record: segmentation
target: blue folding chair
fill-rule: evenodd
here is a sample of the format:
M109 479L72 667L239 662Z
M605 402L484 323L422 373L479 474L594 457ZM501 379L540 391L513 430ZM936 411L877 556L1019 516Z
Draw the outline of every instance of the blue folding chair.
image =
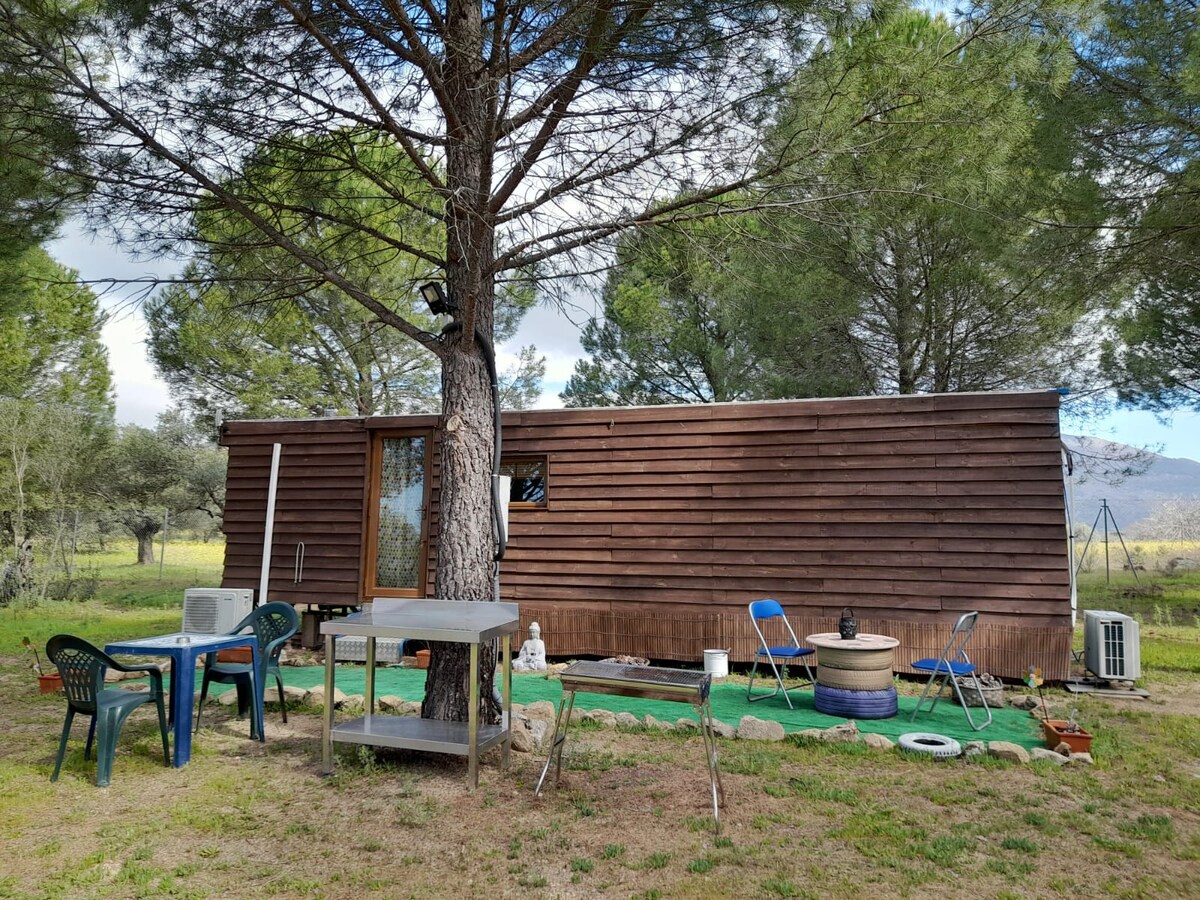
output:
M799 660L804 666L810 685L814 680L805 657L814 653L814 649L801 646L780 604L775 599L764 599L749 603L749 611L753 626L760 642L760 647L756 653L750 674L747 695L748 702L755 702L776 696L782 691L789 708L794 708L783 682L780 666ZM761 660L766 660L774 675L777 687L771 694L752 695L752 689L758 665ZM776 627L775 631L781 638L786 631L790 643L771 646L759 624L776 618L782 620L783 630Z
M969 724L974 730L979 731L991 724L993 718L978 677L977 669L964 650L973 634L979 613L971 612L961 615L955 625L949 641L938 658L925 658L912 663L912 668L922 672L931 672L930 677L910 719L912 722L922 709L935 681L941 681L933 695L927 711L931 712L936 705L948 681L953 687ZM958 678L970 676L983 705L987 718L982 724L975 724L958 683Z

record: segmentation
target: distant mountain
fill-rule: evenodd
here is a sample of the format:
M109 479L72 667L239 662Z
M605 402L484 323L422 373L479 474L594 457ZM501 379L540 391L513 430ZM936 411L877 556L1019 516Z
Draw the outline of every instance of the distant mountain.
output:
M1064 435L1064 442L1076 457L1074 484L1074 523L1090 529L1097 518L1102 498L1107 500L1117 525L1124 531L1153 516L1164 501L1178 499L1200 500L1200 462L1188 459L1167 457L1151 453L1140 454L1134 447L1098 438ZM1140 455L1135 466L1148 465L1142 473L1129 476L1115 485L1107 482L1104 470L1114 471L1122 468L1121 460L1129 460ZM1118 461L1105 464L1105 459Z

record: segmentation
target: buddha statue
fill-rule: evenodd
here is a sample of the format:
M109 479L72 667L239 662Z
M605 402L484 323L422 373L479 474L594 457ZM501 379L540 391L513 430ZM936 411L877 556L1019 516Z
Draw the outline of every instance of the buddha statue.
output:
M541 630L539 624L535 621L529 626L529 637L522 645L517 657L513 662L512 667L515 672L524 672L545 671L547 667L545 645L541 638Z

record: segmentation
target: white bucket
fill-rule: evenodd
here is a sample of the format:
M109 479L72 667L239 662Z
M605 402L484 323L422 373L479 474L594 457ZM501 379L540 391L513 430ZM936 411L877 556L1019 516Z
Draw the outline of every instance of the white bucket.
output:
M704 672L715 678L723 678L729 674L729 650L719 649L707 649L703 651L704 657Z

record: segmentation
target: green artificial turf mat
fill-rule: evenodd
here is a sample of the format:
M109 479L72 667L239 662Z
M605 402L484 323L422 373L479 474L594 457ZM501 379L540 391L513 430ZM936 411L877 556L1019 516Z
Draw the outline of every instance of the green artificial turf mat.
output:
M1026 748L1042 745L1040 725L1025 711L1006 708L993 710L994 723L977 733L970 728L961 709L955 702L943 699L932 712L921 713L914 722L908 721L918 698L901 695L899 715L888 719L855 720L860 731L882 734L893 740L908 732L930 732L960 740L1010 741ZM789 709L782 695L753 703L747 700L745 687L735 684L715 683L710 697L716 719L735 727L745 714L781 723L787 733L813 728L828 728L848 720L815 711L811 688L790 690L794 709ZM640 718L647 714L670 724L682 717L696 718L688 704L580 692L576 694L575 708L630 712ZM426 671L396 667L381 667L376 669L375 696L394 695L410 701L422 700ZM557 704L562 694L560 681L541 675L526 674L513 676L513 701L522 705L545 699ZM323 685L324 667L289 667L282 669L285 684L308 689ZM365 668L360 665L338 665L336 687L347 694L362 694L365 686ZM215 695L230 687L212 684L210 694ZM981 721L983 709L972 709L972 716ZM268 683L267 700L272 698L274 683Z

